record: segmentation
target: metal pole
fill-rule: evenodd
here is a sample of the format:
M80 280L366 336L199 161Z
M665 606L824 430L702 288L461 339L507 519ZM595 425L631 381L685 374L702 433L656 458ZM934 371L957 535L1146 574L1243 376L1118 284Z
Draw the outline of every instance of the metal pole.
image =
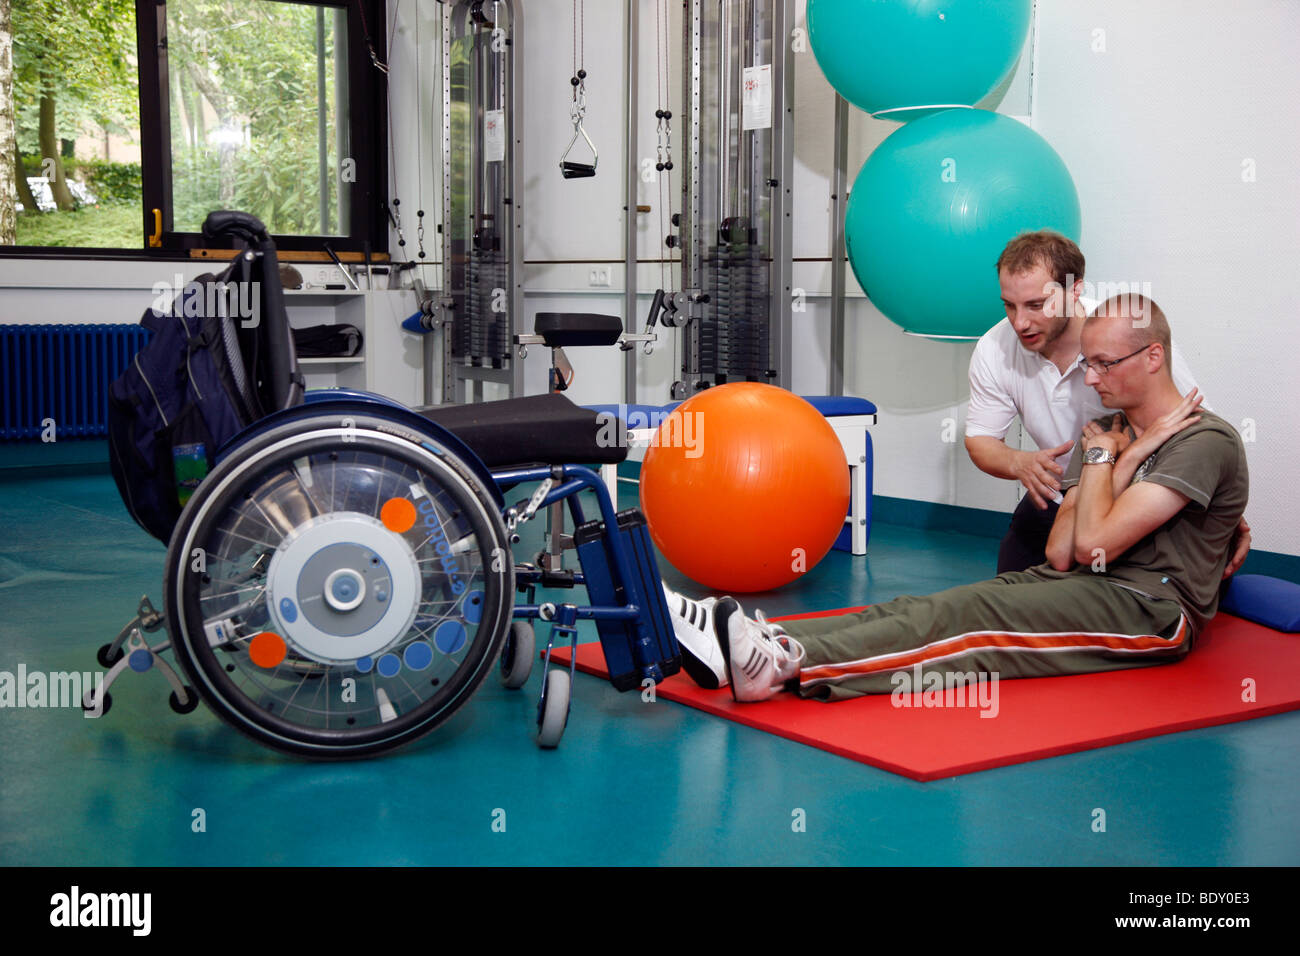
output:
M731 215L729 200L730 145L729 136L729 118L730 110L729 97L730 67L731 59L730 26L727 15L729 10L729 0L722 0L720 11L719 46L719 68L721 76L719 103L720 116L718 138L718 152L720 167L719 203L719 221L726 221Z
M794 21L794 0L775 0L773 11L773 96L772 177L775 183L771 216L774 302L770 320L774 325L772 360L777 374L774 384L786 389L793 388L793 338L792 293L794 116L794 75L791 43Z
M524 331L525 325L524 268L523 256L524 236L524 211L523 207L524 177L524 50L525 45L522 3L510 1L505 3L510 21L508 45L503 53L509 70L510 101L503 104L507 117L509 176L508 193L504 200L509 207L507 218L513 230L509 238L510 252L509 280L512 287L508 343L513 343L515 333ZM524 362L513 353L510 359L510 398L523 396L525 391Z
M638 90L639 0L627 0L626 11L625 51L627 94L626 106L625 167L625 264L624 327L626 332L634 332L637 318L637 295L638 287L637 264L638 254L637 241L638 157ZM630 405L637 402L637 350L634 346L624 353L624 402Z
M451 88L450 57L452 26L452 15L450 6L441 5L441 26L440 49L442 142L441 182L442 186L442 226L440 299L450 299L454 273L452 269L452 237L457 231L452 218L452 180L454 173L451 152ZM452 363L451 327L444 321L434 333L424 338L431 340L437 335L437 352L432 341L426 342L425 361L425 405L433 404L433 385L431 374L435 353L440 363L441 404L454 402L456 397L455 374ZM440 306L439 317L445 320L450 316Z
M834 131L834 168L832 180L831 248L832 268L830 353L828 365L828 392L832 395L842 395L844 387L844 370L846 265L845 216L847 197L847 160L849 103L836 93Z

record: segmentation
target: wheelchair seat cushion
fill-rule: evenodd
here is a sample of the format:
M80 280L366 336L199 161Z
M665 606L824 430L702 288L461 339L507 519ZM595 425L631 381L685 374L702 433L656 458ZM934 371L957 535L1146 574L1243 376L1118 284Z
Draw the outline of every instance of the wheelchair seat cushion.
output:
M575 406L564 394L549 394L463 405L436 406L417 410L421 415L449 430L469 446L489 469L536 464L608 464L624 461L627 454L625 426L613 416L599 417L595 411Z

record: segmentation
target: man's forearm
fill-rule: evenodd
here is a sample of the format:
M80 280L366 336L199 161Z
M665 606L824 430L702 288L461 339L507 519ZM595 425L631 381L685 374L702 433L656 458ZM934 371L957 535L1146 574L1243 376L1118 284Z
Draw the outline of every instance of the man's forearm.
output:
M1074 541L1076 524L1075 519L1075 505L1078 497L1072 498L1067 494L1065 501L1060 508L1050 531L1045 553L1048 563L1057 571L1069 571L1075 564Z
M1112 494L1115 499L1128 487L1137 471L1139 464L1138 455L1121 454L1116 462L1111 468L1112 473L1111 478Z
M1090 464L1083 466L1078 487L1079 491L1076 508L1074 542L1074 557L1080 564L1092 561L1102 535L1103 525L1117 498L1113 488L1114 464Z
M965 444L969 455L974 464L982 471L998 478L1018 480L1018 476L1013 469L1013 464L1021 452L1009 447L1004 440L986 436L974 436L965 438Z

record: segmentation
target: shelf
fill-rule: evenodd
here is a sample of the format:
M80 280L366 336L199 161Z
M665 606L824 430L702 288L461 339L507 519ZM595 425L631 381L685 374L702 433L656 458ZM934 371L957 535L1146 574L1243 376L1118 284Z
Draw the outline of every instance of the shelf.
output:
M334 307L349 299L365 298L366 290L340 289L336 290L314 289L285 290L286 306L315 306Z
M365 363L365 357L360 355L351 357L316 357L298 358L298 365L315 365L360 364Z

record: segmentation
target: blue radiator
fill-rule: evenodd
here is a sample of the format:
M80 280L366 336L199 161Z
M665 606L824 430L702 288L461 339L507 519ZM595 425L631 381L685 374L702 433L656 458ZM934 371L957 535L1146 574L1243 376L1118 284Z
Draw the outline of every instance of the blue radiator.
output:
M108 388L147 341L150 333L139 325L125 324L61 325L0 325L0 441L40 440L47 420L53 420L57 439L106 436Z

